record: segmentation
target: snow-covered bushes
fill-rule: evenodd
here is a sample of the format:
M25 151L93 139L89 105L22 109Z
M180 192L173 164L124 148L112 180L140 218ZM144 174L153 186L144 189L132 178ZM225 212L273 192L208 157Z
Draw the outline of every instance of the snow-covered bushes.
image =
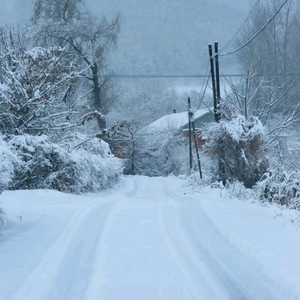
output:
M264 146L264 129L262 124L257 117L251 117L247 119L243 115L238 115L229 120L223 120L219 123L214 123L209 126L208 131L208 141L205 146L206 151L216 158L219 163L222 174L220 179L223 181L227 180L232 183L237 180L243 183L248 188L252 188L266 171L268 167L267 153Z
M271 171L265 174L260 182L258 182L254 189L260 200L265 201L277 203L281 205L285 205L290 208L300 209L300 178L299 173L295 171L291 172L287 172L282 169L283 168L279 168L271 173Z
M96 191L113 184L122 170L121 162L111 155L107 145L98 139L80 135L79 132L88 132L84 125L85 121L95 115L95 113L84 114L81 118L79 117L84 109L80 99L84 98L80 93L78 87L82 74L78 73L78 59L74 59L65 47L51 47L47 48L35 47L29 51L25 40L9 26L0 26L0 132L6 135L4 147L0 148L0 192L9 185L9 189L25 189L48 188L75 193ZM92 136L96 133L88 131Z
M29 51L27 50L25 41L7 25L0 28L0 66L1 70L0 77L0 129L3 134L20 134L24 133L37 135L38 134L56 134L60 131L65 131L76 123L72 118L77 112L70 102L79 76L76 72L76 63L69 61L64 49L57 47L46 48L36 47Z
M92 153L78 147L69 151L56 144L49 142L46 136L34 136L25 135L13 137L8 143L21 159L23 164L15 170L14 179L10 186L11 189L29 189L48 188L71 193L94 192L113 185L122 171L122 167L120 161L109 153L107 146L104 142L95 141L94 144L98 143L99 153Z
M228 183L225 187L225 194L231 198L236 199L242 200L246 200L253 199L254 197L254 193L253 189L245 188L245 187L242 182L236 181L230 184Z
M181 132L177 130L167 130L162 132L143 132L140 138L140 144L143 145L140 150L139 155L136 160L137 170L138 174L149 176L166 176L172 173L175 175L185 174L188 160L187 153L187 146Z
M150 130L140 125L140 123L132 121L122 121L109 129L103 131L97 135L100 139L105 139L110 145L113 153L124 160L125 163L124 174L136 174L150 176L166 176L172 173L176 175L186 171L187 155L186 144L179 130L170 129L161 131L157 130Z
M2 135L0 135L0 194L1 194L3 190L7 188L7 187L11 181L14 174L14 170L21 162L18 158L9 148ZM7 220L6 215L4 211L0 206L0 231L6 226L7 222Z
M14 171L16 167L20 166L21 162L21 160L13 153L9 147L9 145L5 142L4 137L0 135L0 193L6 188L11 181L14 174Z

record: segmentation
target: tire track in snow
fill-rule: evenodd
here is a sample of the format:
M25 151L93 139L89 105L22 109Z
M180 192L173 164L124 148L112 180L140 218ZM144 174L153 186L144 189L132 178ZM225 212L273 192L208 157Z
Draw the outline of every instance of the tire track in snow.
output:
M99 202L94 200L87 202L85 206L79 209L74 215L61 235L57 239L49 251L44 256L42 261L30 275L23 285L11 298L13 300L35 300L48 299L50 295L52 285L60 269L61 265L74 238L78 233L82 224L94 210L115 201L110 200ZM58 295L56 299L68 299Z
M88 217L84 221L78 230L77 234L73 238L62 262L58 274L52 284L50 289L51 291L47 300L55 300L59 299L68 300L81 300L86 290L93 266L97 246L100 238L110 210L111 211L116 202L109 202L94 209Z
M160 226L165 239L165 242L170 253L181 269L186 279L190 286L190 291L194 291L193 298L186 298L189 299L215 299L230 300L229 296L224 298L224 294L221 288L216 285L216 282L203 262L199 260L195 254L187 244L187 240L182 240L182 233L179 227L170 222L166 226L164 220L165 219L166 211L169 205L162 204L159 214ZM173 217L168 216L167 220L172 220L176 222L176 215L171 216ZM177 238L173 236L171 232L175 233L177 234ZM165 210L165 213L162 211Z
M262 299L265 300L273 300L278 299L269 290L267 284L262 283L251 269L251 262L233 249L224 238L216 229L202 210L198 202L187 197L183 197L172 192L169 188L165 187L165 192L167 195L170 203L180 203L180 210L175 218L177 231L180 232L181 239L185 247L186 251L190 253L189 257L193 259L196 267L202 261L211 272L217 281L223 288L227 292L230 299L243 300L241 299L250 300Z

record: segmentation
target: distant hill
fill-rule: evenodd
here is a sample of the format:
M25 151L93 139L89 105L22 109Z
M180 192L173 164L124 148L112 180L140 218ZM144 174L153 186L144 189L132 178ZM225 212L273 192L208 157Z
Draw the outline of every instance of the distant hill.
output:
M121 12L121 32L118 44L118 50L113 52L110 58L112 66L116 74L183 74L204 73L207 66L208 55L207 44L218 40L221 48L237 29L245 17L247 12L236 9L232 6L208 0L102 0L86 0L93 13L100 17L104 15L113 16L116 12ZM1 0L0 17L0 22L24 23L29 20L32 0ZM222 58L221 63L222 71L231 72L234 68L234 60ZM227 1L233 5L237 0Z
M238 28L246 15L246 11L240 11L228 5L210 1L192 0L125 0L112 0L103 2L99 13L111 15L119 11L122 17L121 32L117 50L112 57L112 63L117 74L135 74L139 73L148 74L183 74L204 73L207 65L208 55L207 44L218 40L221 48ZM232 60L223 60L221 62L228 72L234 68ZM97 12L96 0L88 0Z
M29 17L31 13L31 9L33 5L31 0L0 0L1 5L0 6L0 25L7 23L24 25L29 19Z

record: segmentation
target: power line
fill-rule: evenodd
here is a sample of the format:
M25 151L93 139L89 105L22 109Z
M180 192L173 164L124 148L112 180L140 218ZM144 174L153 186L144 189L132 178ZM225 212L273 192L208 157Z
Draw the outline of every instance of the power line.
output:
M207 76L208 75L198 74L189 74L179 75L175 75L151 74L136 74L132 75L122 74L114 74L116 75L111 75L111 77L120 78L203 78Z
M126 75L128 74L123 75L119 74L114 74L116 75L109 75L114 78L135 79L156 79L154 78L160 79L167 78L165 79L185 78L207 78L208 74L190 74L172 75L148 74L142 74ZM259 73L254 75L255 76L287 76L300 75L299 73ZM220 74L220 77L244 77L244 75L242 74Z
M198 106L194 112L192 113L195 113L200 107L201 103L202 103L205 96L209 81L209 80L211 73L210 68L209 70L210 64L210 59L208 59L207 64L206 72L205 72L207 75L207 79L204 81L203 82L202 89L201 87L201 92L198 94L199 98L199 102Z
M285 0L276 12L262 28L253 36L245 43L236 49L230 52L222 54L223 53L218 54L221 56L225 56L233 54L237 52L242 49L248 45L264 30L273 20L276 17L283 7L287 2L289 0Z
M204 88L202 92L202 96L199 98L199 102L198 106L194 112L192 113L194 113L199 109L202 102L205 96L209 81L209 80L211 73L210 71L209 74L208 74ZM200 97L200 92L199 95Z
M243 22L239 27L237 31L236 31L232 37L225 45L221 50L220 52L223 52L228 46L237 36L245 26L249 20L251 16L260 2L260 0L257 0L257 1L253 6L251 10L246 18Z
M192 113L195 113L199 108L205 96L208 85L209 80L210 76L210 71L209 69L210 65L210 61L208 58L206 72L204 73L208 74L207 77L207 79L203 81L202 85L201 90L198 95L199 95L199 103L197 109Z
M155 74L151 75L138 74L134 75L112 75L110 76L115 78L140 79L147 79L164 78L168 79L177 78L205 78L207 77L207 73L206 75L202 74L186 75L188 74L182 75L157 75ZM219 76L226 77L226 76L233 77L243 77L243 75L239 74L224 74L226 75L221 75Z

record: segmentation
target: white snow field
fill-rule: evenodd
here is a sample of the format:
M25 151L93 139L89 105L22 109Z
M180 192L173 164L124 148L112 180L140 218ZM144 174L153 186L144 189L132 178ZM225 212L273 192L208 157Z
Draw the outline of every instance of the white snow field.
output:
M3 192L0 199L9 219L9 227L3 231L0 240L0 300L74 300L78 299L89 300L150 300L160 299L181 300L198 299L219 300L223 299L284 300L300 299L300 230L288 220L286 216L274 218L274 210L247 202L219 197L219 190L203 189L200 193L186 194L182 186L183 181L177 178L151 178L135 176L123 178L121 184L113 190L92 195L76 196L47 190Z

